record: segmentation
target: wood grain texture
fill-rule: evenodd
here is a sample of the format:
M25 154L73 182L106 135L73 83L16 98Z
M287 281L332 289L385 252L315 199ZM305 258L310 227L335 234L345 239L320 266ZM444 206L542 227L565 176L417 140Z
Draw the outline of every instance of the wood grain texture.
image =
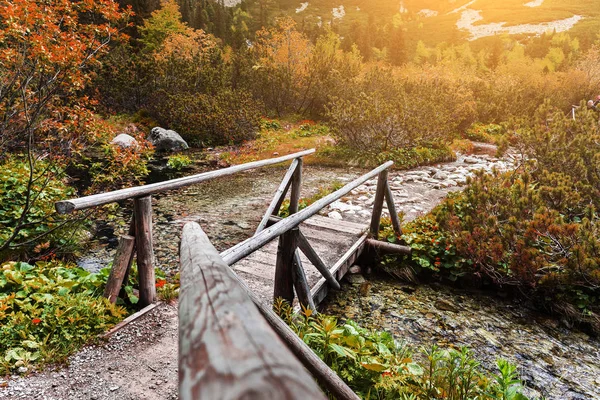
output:
M120 291L133 251L135 239L133 236L126 235L122 235L119 240L119 242L113 262L110 274L107 281L104 292L104 297L108 298L111 303L115 303Z
M311 149L300 152L275 158L247 163L226 168L171 180L140 186L113 191L74 199L56 202L55 205L56 211L60 214L67 214L79 210L111 203L131 198L141 197L165 191L172 190L220 177L231 175L242 171L280 163L286 161L308 155L314 153L315 149Z
M372 236L376 239L378 238L379 228L386 188L387 187L388 171L384 170L379 173L378 180L375 197L373 205L373 209L370 227L370 231Z
M411 255L411 247L397 244L393 243L385 242L372 239L368 239L367 242L368 245L373 248L379 253L388 254L398 254Z
M299 164L301 159L294 159L287 171L281 183L275 193L275 194L255 232L255 234L263 230L267 225L271 216L278 213L282 203L283 203L286 194L291 184L293 175L297 168Z
M301 250L315 267L322 275L330 286L337 290L340 290L340 285L330 271L310 244L305 236L299 230L298 239L298 246Z
M275 267L275 271L273 299L282 298L292 305L294 298L294 293L293 268L294 258L297 246L298 228L296 227L285 233L280 236Z
M213 399L225 400L232 399L326 399L312 378L288 349L259 312L239 280L219 255L198 224L192 222L185 225L183 232L180 257L181 267L181 286L179 300L179 395L182 400Z
M313 301L312 297L310 293L310 289L300 256L300 253L297 249L294 254L293 273L293 279L295 291L298 298L299 303L306 308L310 308L311 310L316 311L316 308Z
M149 305L155 301L156 297L155 274L153 264L153 260L154 256L153 252L152 233L152 205L150 196L134 199L135 225L135 238L139 279L139 305L144 306Z
M388 180L386 180L386 187L385 198L386 202L393 228L395 232L398 236L402 235L402 231L399 218L395 205L392 192Z
M298 165L293 175L291 183L291 187L289 211L290 215L294 214L298 212L299 203L301 191L302 175L302 167L303 163L302 159L298 159Z

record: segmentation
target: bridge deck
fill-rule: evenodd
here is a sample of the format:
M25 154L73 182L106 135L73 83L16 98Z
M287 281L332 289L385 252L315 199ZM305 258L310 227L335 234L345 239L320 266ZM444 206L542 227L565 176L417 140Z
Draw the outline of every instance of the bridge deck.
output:
M363 249L364 245L364 234L369 228L365 225L344 221L335 220L327 217L316 215L301 224L300 229L320 257L339 280L343 277L349 267ZM278 240L273 240L256 252L232 265L234 271L262 301L268 304L272 302ZM309 286L317 303L323 299L327 288L321 275L309 260L301 252L301 258Z

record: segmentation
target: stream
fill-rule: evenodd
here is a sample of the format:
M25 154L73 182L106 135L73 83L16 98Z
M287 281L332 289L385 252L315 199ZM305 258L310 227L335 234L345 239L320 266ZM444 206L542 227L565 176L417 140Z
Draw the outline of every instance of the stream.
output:
M520 302L478 292L468 292L440 285L407 285L375 273L366 276L370 288L367 296L361 295L358 284L344 282L342 291L330 295L323 304L323 312L345 319L350 318L369 328L389 330L397 338L417 346L429 347L434 344L449 346L469 346L483 367L495 372L495 360L501 356L519 365L522 377L527 387L527 395L552 399L600 399L600 341L569 327L566 322L539 313ZM178 244L184 222L197 221L220 252L252 235L286 171L287 165L249 171L153 196L153 237L156 265L170 277L178 272ZM398 211L404 213L405 221L427 212L437 204L448 192L458 190L476 170L509 169L517 160L513 157L497 159L484 153L476 156L460 157L454 162L390 173L390 184ZM91 271L107 266L114 255L118 236L126 232L132 205L126 201L110 221L98 222L98 233L85 255L78 260L79 265ZM368 223L377 180L371 180L321 212L332 218ZM364 170L357 168L327 168L305 165L303 171L302 196L308 196L335 181L347 182L363 174ZM152 179L159 180L206 171L212 168L199 162L192 168L174 176L157 173Z

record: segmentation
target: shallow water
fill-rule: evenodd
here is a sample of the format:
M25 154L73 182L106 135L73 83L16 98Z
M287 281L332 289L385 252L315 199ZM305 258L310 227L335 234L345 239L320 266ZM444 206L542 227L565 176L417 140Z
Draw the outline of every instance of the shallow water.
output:
M361 296L359 285L343 283L343 290L329 296L323 305L322 313L335 315L342 319L353 319L364 327L389 331L397 338L415 346L469 346L484 368L496 372L495 363L496 358L505 358L518 365L527 388L526 394L534 397L545 396L549 399L600 399L600 342L584 333L570 329L558 320L539 313L517 300L508 300L481 293L468 292L441 285L406 285L385 276L373 275L366 278L371 286L368 296Z

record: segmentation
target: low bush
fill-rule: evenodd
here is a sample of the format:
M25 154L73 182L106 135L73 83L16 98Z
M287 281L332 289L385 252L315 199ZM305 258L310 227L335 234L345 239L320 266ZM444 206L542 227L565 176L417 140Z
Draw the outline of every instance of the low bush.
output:
M470 140L489 143L496 143L499 137L505 133L504 129L501 125L495 124L489 124L475 123L469 128L465 131L465 137Z
M190 145L202 147L206 146L238 144L255 137L261 125L261 109L258 104L249 93L242 91L232 91L226 90L216 94L184 93L173 94L166 92L161 93L162 101L154 105L152 110L155 117L161 124L177 131Z
M54 165L42 162L37 162L32 171L25 157L14 156L6 159L0 164L0 262L12 258L20 258L49 257L56 253L68 253L74 249L78 238L74 236L74 226L65 218L57 214L54 209L54 202L73 196L75 191L66 184L65 176L62 170Z
M194 162L188 156L184 155L180 155L176 154L178 155L172 155L168 157L167 164L166 164L168 168L178 171L183 169L191 165Z
M101 297L108 273L92 274L82 269L58 262L39 262L34 265L20 262L10 262L1 265L0 270L0 375L7 374L19 367L27 367L31 364L62 361L96 335L108 329L122 319L128 313L123 307L113 305L106 299Z
M447 146L402 148L374 153L369 151L353 149L339 145L337 146L325 146L317 150L317 156L325 164L342 165L346 166L347 164L368 168L377 166L390 160L394 162L394 168L399 169L410 169L425 165L428 165L455 160L455 154Z
M320 314L315 316L310 309L304 309L302 313L296 315L283 299L276 299L274 306L275 310L300 338L363 399L383 399L426 400L440 398L451 400L467 399L504 400L521 400L527 398L520 393L522 386L515 366L500 358L497 362L499 373L494 375L484 373L468 348L452 349L442 349L435 346L415 352L410 347L395 340L392 335L386 332L368 331L349 319L341 325L334 317Z
M403 261L417 271L431 271L454 280L463 276L473 282L507 288L516 288L515 292L525 294L547 310L562 314L573 320L587 324L596 332L600 332L600 219L596 211L600 205L600 127L593 113L583 114L574 122L560 112L548 113L546 106L539 109L539 119L533 127L522 131L521 141L529 161L520 169L510 173L478 174L469 183L464 192L452 194L429 214L407 225L402 238L413 250L412 255ZM388 228L382 234L388 237Z

